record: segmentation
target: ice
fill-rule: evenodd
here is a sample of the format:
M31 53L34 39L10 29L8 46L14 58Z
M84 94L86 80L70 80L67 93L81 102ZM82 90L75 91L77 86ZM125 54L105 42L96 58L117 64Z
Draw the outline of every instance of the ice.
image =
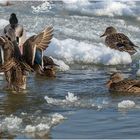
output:
M55 38L53 38L51 43L45 52L45 53L47 56L51 56L54 58L62 60L68 64L78 63L83 64L98 64L109 65L128 64L132 62L131 56L126 52L121 52L117 50L114 50L108 47L101 43L96 43L92 44L86 43L82 41L79 41L72 39L59 40Z
M76 96L72 93L68 92L68 93L65 97L65 99L59 99L53 98L46 96L44 97L48 104L54 105L56 106L67 107L65 108L69 107L84 108L88 108L101 109L108 106L109 105L109 101L108 101L105 99L98 101L98 99L81 99L80 97Z
M60 122L65 119L64 116L58 113L56 113L52 115L52 122L50 122L54 125L58 124Z
M31 136L35 136L36 134L40 136L42 136L48 133L53 126L58 124L63 120L66 118L62 115L58 113L56 113L44 116L37 116L34 113L30 115L22 112L20 117L13 115L8 116L4 118L0 118L0 132L5 133L3 132L7 132L11 134L23 134L27 135L31 133L34 134ZM22 115L25 114L27 115ZM28 119L28 124L27 122Z
M25 129L25 132L32 133L36 131L36 127L31 125L27 125Z
M114 0L107 0L98 1L94 2L89 0L61 0L65 3L66 7L67 10L74 11L87 15L105 16L136 16L137 10L138 12L138 8L136 2L137 1L130 1Z
M39 13L40 12L41 13L49 11L51 8L51 4L49 0L44 1L41 5L36 6L38 7L32 6L30 7L33 9L33 13Z
M77 100L78 102L78 97L76 96L74 96L74 94L69 92L68 93L65 97L65 99L61 100L63 99L57 99L51 98L47 96L45 96L45 101L46 99L47 103L51 104L60 105L67 105L65 104L69 105L73 105L73 102L74 104Z
M124 109L131 108L135 107L135 102L130 100L123 100L122 102L118 103L118 108L123 108Z
M66 100L70 102L74 102L78 100L77 96L74 96L74 94L69 92L68 91L68 95L66 95Z
M22 119L17 117L18 116L14 116L12 115L8 117L6 117L1 123L0 122L2 131L7 131L12 132L10 131L14 132L12 131L16 132L14 131L19 131L19 129L22 123Z
M67 71L71 68L66 64L65 63L65 62L61 60L56 59L51 57L53 59L54 63L58 65L57 69L60 71Z

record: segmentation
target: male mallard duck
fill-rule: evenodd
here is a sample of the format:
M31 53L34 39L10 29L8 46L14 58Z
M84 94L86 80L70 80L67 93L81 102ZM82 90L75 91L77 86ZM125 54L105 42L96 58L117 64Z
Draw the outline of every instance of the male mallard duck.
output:
M131 93L140 93L140 80L128 79L124 79L120 73L115 73L111 75L110 78L110 79L107 83L107 87L108 87L110 91L122 92Z
M104 34L99 37L103 37L106 36L105 43L107 46L113 49L120 50L118 51L123 51L127 52L132 55L132 54L136 53L136 51L135 47L137 47L127 36L122 33L117 33L117 31L114 27L110 26L111 27L107 27Z
M8 38L9 36L12 42L15 41L16 41L18 47L19 47L21 55L23 50L23 45L26 40L26 32L23 26L24 25L19 24L18 19L15 13L12 13L10 16L9 20L9 24L6 26L5 26L3 31L6 36L7 34ZM14 36L13 34L14 32ZM12 31L13 30L15 31Z
M32 36L28 39L26 41L23 45L23 58L27 63L29 65L36 71L36 74L40 74L41 77L42 75L48 77L55 77L54 65L55 66L57 66L53 61L52 59L48 57L43 55L43 53L46 49L50 43L53 36L53 29L52 27L48 27L43 31L37 35Z

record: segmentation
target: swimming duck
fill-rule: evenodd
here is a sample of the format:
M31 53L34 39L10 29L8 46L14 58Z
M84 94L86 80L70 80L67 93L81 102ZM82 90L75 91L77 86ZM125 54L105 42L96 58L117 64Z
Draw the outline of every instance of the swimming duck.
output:
M36 73L36 75L44 76L49 78L53 78L56 77L55 69L56 65L57 67L60 65L55 64L52 58L47 56L43 56L43 65L44 63L43 68L39 65L37 64L34 65L34 69Z
M140 93L140 80L128 79L124 79L120 73L113 73L110 77L110 79L107 83L107 87L108 87L110 91L120 92L131 93Z
M37 76L41 76L42 78L42 76L48 78L55 78L56 76L55 68L53 67L44 67L42 70L42 67L40 65L36 64L35 64L33 68Z
M105 43L107 46L113 49L120 50L118 51L123 51L127 52L131 55L132 55L137 52L135 48L136 47L137 49L137 47L127 36L122 33L118 33L116 29L114 27L110 26L111 27L107 27L104 34L99 37L102 37L106 36Z

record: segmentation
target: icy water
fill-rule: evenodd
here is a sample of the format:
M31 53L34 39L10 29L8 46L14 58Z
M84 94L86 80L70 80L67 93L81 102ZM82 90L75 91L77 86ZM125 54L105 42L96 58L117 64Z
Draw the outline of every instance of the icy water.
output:
M140 46L140 2L130 1L125 2L119 1L90 1L86 0L82 1L74 0L63 0L62 2L54 1L50 3L46 2L14 2L14 5L7 7L0 7L0 31L8 22L9 16L12 11L16 13L20 23L21 23L25 26L28 36L39 33L41 31L47 26L52 25L54 28L54 36L51 43L45 53L47 55L52 57L60 66L57 71L57 77L54 79L49 79L37 77L33 75L28 75L27 90L24 94L19 95L4 91L2 88L5 82L3 75L0 75L0 84L1 88L0 93L0 138L12 138L16 139L23 138L72 138L107 138L140 138L140 95L131 95L119 93L109 93L105 85L110 75L114 72L118 71L123 73L125 77L139 78L136 74L139 68L139 52L135 55L131 57L128 53L112 50L104 45L104 40L99 37L104 31L107 26L113 26L117 28L119 32L122 32L131 38L136 45Z

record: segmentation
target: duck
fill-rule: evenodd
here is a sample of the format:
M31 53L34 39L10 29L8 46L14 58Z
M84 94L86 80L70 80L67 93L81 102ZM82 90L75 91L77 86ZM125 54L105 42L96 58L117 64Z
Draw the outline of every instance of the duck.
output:
M26 89L26 72L32 72L34 71L27 63L16 58L14 54L15 48L12 42L7 37L1 36L0 37L0 47L1 59L0 72L4 72L4 75L7 82L7 86L3 88L7 90L13 90L18 92Z
M34 35L27 39L23 45L23 54L22 56L26 63L35 70L36 74L43 76L51 77L55 77L55 71L54 66L57 66L50 57L44 56L44 52L48 47L48 46L50 43L53 36L53 27L49 26L50 27L46 27L43 31L36 35Z
M135 45L126 35L122 33L118 33L116 29L112 26L108 26L110 27L107 27L103 35L99 36L102 37L106 36L105 41L106 46L110 47L111 49L120 50L118 51L123 51L127 52L131 55L135 54L137 52L136 48L137 48L139 47Z
M11 36L10 34L10 37L13 42L14 41L16 40L18 46L21 54L22 54L23 47L22 47L24 43L26 40L26 31L23 26L24 25L19 24L18 19L15 13L12 13L10 16L9 20L9 24L4 27L3 33L8 36L9 29L10 30L14 30L14 34L14 35ZM13 32L13 31L10 31L10 33Z
M53 67L44 67L42 70L42 67L40 65L36 64L35 64L33 68L35 72L35 75L40 77L49 78L55 78L56 76L55 68Z
M56 72L55 71L56 67L58 67L60 66L55 63L54 62L52 58L45 55L43 57L43 65L44 63L43 68L41 66L37 64L35 64L33 69L35 70L36 74L36 75L48 77L46 78L55 78L56 76Z
M107 88L108 86L109 91L117 92L126 93L140 93L140 80L130 79L128 78L124 79L121 73L116 72L114 73L110 76L110 80L106 83Z

